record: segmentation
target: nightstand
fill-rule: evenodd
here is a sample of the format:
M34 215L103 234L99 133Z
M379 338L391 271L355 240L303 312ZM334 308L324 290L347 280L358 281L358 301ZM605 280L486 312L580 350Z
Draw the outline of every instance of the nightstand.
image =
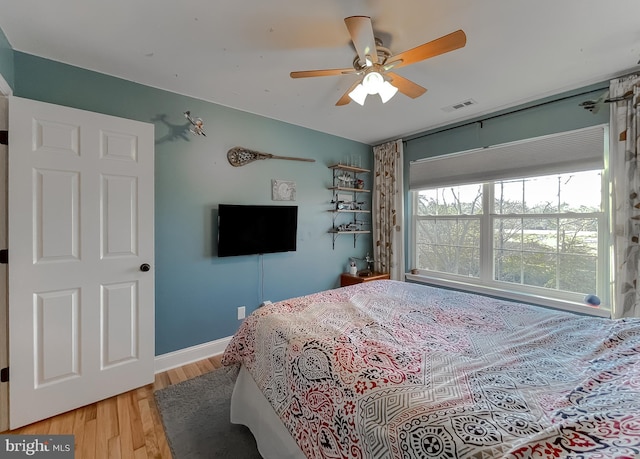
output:
M390 275L387 273L377 273L375 272L368 276L362 276L354 275L347 273L342 273L340 277L340 286L342 287L361 283L376 280L386 280L390 279Z

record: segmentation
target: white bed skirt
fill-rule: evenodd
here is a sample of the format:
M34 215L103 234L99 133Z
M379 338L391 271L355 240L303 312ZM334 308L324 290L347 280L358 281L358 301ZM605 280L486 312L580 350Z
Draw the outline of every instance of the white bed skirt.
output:
M241 366L234 388L231 400L230 419L232 423L245 425L249 428L256 440L258 450L264 459L307 459L300 449L267 400L260 391L252 377L245 367Z

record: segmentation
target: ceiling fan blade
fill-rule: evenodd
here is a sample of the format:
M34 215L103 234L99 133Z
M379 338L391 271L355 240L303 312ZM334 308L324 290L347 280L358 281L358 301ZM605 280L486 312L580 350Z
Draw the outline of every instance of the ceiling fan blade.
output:
M341 106L349 104L351 100L349 94L359 83L360 85L360 80L358 80L353 84L349 88L338 101L337 100L336 106Z
M386 60L390 63L400 60L402 61L394 65L394 68L398 68L452 51L464 47L466 43L466 34L461 30L459 30L427 43L421 45L393 56Z
M412 98L416 98L420 96L425 93L427 89L395 73L391 72L386 74L391 79L390 83L398 89L402 93Z
M364 63L368 57L373 64L378 62L377 50L370 17L364 16L352 16L346 18L344 20L359 58Z
M291 78L304 78L309 77L330 76L337 75L352 74L357 72L354 68L344 68L342 69L331 69L317 70L299 71L295 71L290 73Z

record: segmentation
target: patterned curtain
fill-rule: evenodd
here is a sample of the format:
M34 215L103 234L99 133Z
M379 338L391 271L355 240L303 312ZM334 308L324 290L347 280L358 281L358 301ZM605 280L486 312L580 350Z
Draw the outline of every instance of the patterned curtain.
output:
M638 283L640 256L640 174L638 157L640 128L640 114L638 102L640 101L640 75L634 75L610 81L610 99L625 97L625 99L611 104L610 117L610 171L613 188L613 249L614 254L613 273L614 285L612 313L613 318L628 317L640 317L640 287Z
M390 278L394 280L404 280L404 239L403 160L403 145L401 139L373 147L374 169L372 207L372 222L374 253L374 271L390 274Z

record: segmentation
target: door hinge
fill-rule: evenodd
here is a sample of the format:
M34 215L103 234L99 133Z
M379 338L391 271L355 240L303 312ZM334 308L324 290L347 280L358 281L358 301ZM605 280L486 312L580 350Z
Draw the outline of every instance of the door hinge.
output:
M0 370L0 382L8 382L9 380L9 367L5 367Z
M8 262L8 249L4 249L0 250L0 264L7 264Z
M6 130L0 130L0 144L3 145L8 145L8 131Z

